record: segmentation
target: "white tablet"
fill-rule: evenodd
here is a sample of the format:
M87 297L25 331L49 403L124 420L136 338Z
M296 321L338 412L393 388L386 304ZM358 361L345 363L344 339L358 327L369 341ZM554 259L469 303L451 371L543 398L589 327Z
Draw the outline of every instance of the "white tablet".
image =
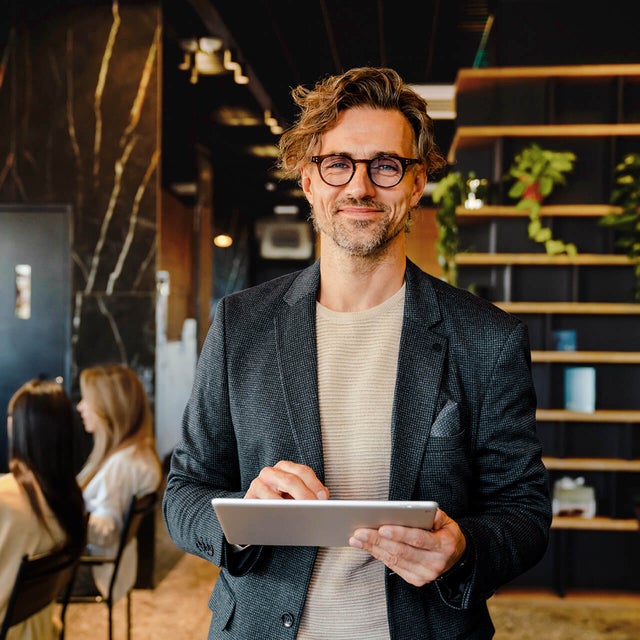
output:
M377 528L385 524L392 524L425 529L431 529L438 504L432 501L380 501L358 500L309 500L220 498L211 500L227 541L232 544L254 545L321 546L327 547L348 546L348 539L357 528Z

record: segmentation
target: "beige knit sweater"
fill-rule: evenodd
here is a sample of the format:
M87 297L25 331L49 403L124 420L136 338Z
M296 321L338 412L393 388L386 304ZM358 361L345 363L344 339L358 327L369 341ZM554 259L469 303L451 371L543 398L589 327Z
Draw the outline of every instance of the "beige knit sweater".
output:
M317 304L318 385L326 484L330 490L332 499L388 499L388 492L392 411L405 293L404 288L380 305L362 312L335 312ZM298 636L302 640L345 640L350 639L389 640L384 583L384 565L365 552L348 547L319 549Z

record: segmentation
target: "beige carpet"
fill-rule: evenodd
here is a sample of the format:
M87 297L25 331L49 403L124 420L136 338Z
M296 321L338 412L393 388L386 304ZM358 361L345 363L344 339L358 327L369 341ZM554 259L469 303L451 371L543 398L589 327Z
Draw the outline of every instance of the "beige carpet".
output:
M549 594L526 595L496 595L490 602L490 609L497 629L496 640L640 640L640 597L614 597L610 595L588 599L573 597L561 599ZM207 603L216 575L216 568L201 559L184 554L154 590L135 590L133 596L133 640L206 640L210 616ZM106 606L102 605L73 605L68 608L66 640L100 640L107 638ZM121 601L116 607L114 640L125 640L124 605Z

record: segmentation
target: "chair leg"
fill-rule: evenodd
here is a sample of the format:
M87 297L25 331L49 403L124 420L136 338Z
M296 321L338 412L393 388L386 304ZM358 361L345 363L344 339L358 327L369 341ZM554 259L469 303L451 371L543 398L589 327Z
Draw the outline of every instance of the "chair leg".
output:
M131 590L127 594L126 608L127 628L127 640L131 640Z
M112 607L113 605L110 599L107 604L108 608L108 612L109 634L109 640L113 640L113 612Z

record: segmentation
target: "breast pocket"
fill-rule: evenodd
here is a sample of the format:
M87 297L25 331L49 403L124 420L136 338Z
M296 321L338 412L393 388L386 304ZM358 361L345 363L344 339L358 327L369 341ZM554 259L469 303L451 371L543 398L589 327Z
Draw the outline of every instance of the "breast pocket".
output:
M449 399L437 416L432 425L418 482L419 490L421 495L438 501L441 507L452 517L464 511L468 504L471 473L470 456L466 437L467 433L462 424L459 405Z

